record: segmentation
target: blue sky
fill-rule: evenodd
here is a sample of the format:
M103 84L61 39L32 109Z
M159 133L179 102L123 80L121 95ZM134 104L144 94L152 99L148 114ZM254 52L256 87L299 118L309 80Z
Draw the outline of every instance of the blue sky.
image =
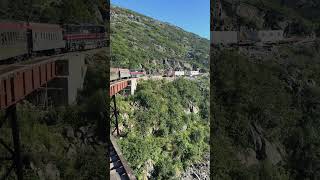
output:
M192 32L201 36L208 39L210 38L210 0L111 0L111 4L126 8L156 19L166 22L168 22L182 28L187 31Z

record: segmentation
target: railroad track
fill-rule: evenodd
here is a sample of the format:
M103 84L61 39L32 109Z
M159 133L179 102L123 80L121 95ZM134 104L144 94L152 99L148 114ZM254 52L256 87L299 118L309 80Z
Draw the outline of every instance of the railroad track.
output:
M136 180L136 179L131 168L129 167L127 162L124 158L118 146L117 145L115 140L113 136L111 135L110 134L110 139L111 143L109 143L109 148L108 146L109 151L110 169L110 180Z

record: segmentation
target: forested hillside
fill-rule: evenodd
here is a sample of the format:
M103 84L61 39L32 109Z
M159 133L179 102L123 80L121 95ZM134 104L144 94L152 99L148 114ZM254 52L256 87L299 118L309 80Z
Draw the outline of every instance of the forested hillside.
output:
M268 180L305 179L319 179L320 155L320 129L319 117L320 107L320 60L320 42L317 40L306 43L274 44L269 46L225 47L212 46L211 59L211 75L211 112L213 131L211 131L211 167L213 179L264 179ZM240 20L240 26L259 30L282 29L290 36L308 37L313 31L317 32L318 20L317 13L318 1L265 1L249 0L240 6L237 12ZM228 12L230 1L224 0L224 10ZM311 14L316 15L309 19Z
M209 58L209 40L200 37L192 33L187 32L180 28L145 16L129 10L117 7L112 7L111 12L111 51L112 49L111 65L114 67L135 68L144 69L148 72L153 73L160 73L167 69L184 69L189 70L198 68L202 68L208 70Z
M28 20L34 22L53 23L57 23L61 24L66 23L90 23L99 24L103 23L102 14L103 1L99 0L92 0L88 1L82 0L60 0L56 1L48 0L0 0L0 18L4 20L24 21L27 22Z
M209 99L207 98L209 94L209 83L208 78L201 78L197 80L178 79L170 82L166 80L158 81L150 80L139 83L135 96L124 97L118 98L118 105L120 113L120 128L122 136L118 141L124 155L128 161L136 176L140 179L179 179L183 176L188 176L184 172L192 165L193 171L198 173L199 176L208 178L209 172L208 164L209 156ZM199 167L207 168L201 171Z
M251 61L246 57L234 51L224 51L216 60L214 78L215 85L212 94L215 98L213 103L214 111L214 123L215 131L211 134L213 142L211 148L212 152L214 177L218 179L232 178L241 179L316 179L320 178L319 169L320 132L319 127L320 79L319 44L314 47L308 47L308 51L302 47L281 52L290 56L288 60L278 62L268 61L256 63Z

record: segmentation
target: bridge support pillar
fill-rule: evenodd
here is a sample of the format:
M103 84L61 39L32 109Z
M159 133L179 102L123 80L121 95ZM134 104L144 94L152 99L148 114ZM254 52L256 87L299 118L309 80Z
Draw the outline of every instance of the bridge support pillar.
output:
M113 115L115 118L115 130L113 132L116 130L117 132L117 136L118 136L120 135L118 123L118 118L119 112L116 105L116 95L113 95L112 97L114 106L112 110L113 110Z
M12 164L6 173L2 178L1 176L1 180L7 179L13 169L15 168L16 175L18 180L22 180L23 178L23 168L21 156L20 141L20 133L19 126L17 118L16 105L11 105L6 111L6 116L4 120L4 121L8 119L10 122L12 133L13 143L14 149L12 150L1 138L0 140L0 144L5 147L5 148L11 155L11 157L0 157L0 161L8 160L12 160ZM3 124L4 122L3 121L0 125L0 129Z
M12 133L13 140L14 146L14 163L16 167L16 172L18 180L22 180L23 178L23 172L21 155L20 144L20 136L19 125L17 119L16 104L8 109L8 116L11 123Z

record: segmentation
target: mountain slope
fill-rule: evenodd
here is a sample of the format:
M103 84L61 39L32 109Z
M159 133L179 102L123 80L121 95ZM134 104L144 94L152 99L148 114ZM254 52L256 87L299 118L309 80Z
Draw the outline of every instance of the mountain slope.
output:
M147 71L151 72L161 72L166 69L170 68L177 69L187 69L204 68L208 65L209 53L209 40L200 37L192 33L187 32L180 28L145 16L126 9L115 7L111 7L111 44L112 54L111 65L115 67L136 68L143 68Z
M318 8L320 3L316 1L286 0L278 1L280 0L241 0L236 8L232 4L233 0L222 0L222 6L224 22L224 26L225 30L233 30L237 29L238 22L241 28L255 29L259 30L264 29L282 29L290 35L302 35L302 36L311 34L313 30L314 31L319 34L319 13ZM236 16L239 21L235 21Z

